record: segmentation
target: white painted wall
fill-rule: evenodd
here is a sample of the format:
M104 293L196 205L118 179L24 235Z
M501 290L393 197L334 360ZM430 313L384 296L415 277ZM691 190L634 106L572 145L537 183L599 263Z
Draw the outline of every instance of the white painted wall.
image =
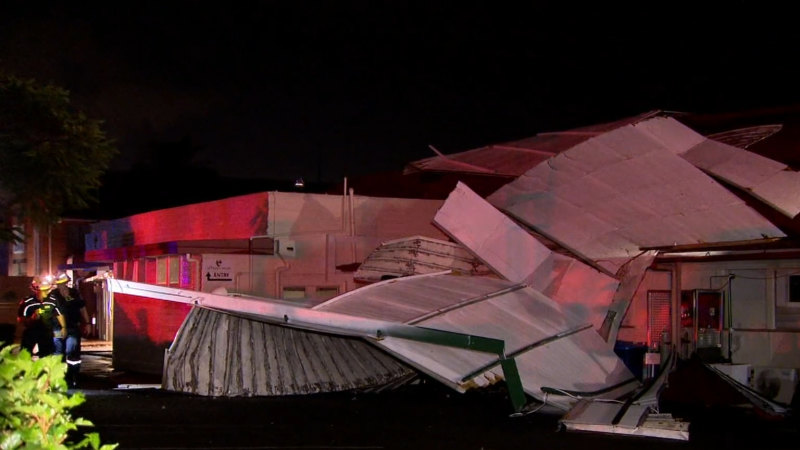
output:
M285 287L306 287L312 296L317 288L337 288L342 293L358 287L353 278L353 271L338 270L337 266L362 262L380 243L388 240L417 235L440 239L448 239L431 221L443 202L439 200L428 200L270 192L267 236L282 242L292 242L293 252L278 252L274 255L203 255L203 268L213 268L219 259L235 273L235 278L227 281L209 281L203 272L201 291L209 292L223 286L227 291L267 297L280 298Z
M800 260L761 260L757 261L733 261L698 263L680 263L680 290L707 289L721 289L730 302L730 309L733 332L730 336L725 331L721 339L723 356L731 355L733 363L751 364L755 367L790 368L800 368L800 305L788 303L788 274L800 274ZM636 293L627 313L618 339L633 342L645 342L647 337L647 290L671 290L672 273L650 270ZM734 275L728 287L728 274Z

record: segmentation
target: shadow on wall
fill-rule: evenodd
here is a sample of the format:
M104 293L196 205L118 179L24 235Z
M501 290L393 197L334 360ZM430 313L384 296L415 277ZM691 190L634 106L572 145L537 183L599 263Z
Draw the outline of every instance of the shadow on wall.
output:
M164 355L192 306L187 304L137 297L116 293L114 303L113 365L115 369L146 374L161 374L163 370Z

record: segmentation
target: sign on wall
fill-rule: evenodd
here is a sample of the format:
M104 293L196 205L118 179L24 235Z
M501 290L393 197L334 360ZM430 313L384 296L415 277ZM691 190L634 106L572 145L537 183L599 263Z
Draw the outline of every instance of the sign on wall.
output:
M221 258L214 258L205 265L203 277L205 281L233 281L233 274L231 264L227 263Z
M248 268L247 262L237 255L208 254L203 256L201 279L201 291L210 292L219 288L224 288L230 291L237 291L237 279L241 277L241 272L247 272Z

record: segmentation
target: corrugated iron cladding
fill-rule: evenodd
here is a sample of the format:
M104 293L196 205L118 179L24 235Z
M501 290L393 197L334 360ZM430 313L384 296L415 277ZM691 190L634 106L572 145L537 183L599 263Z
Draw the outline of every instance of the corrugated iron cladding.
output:
M495 292L502 291L515 284L494 278L459 276L431 276L406 278L365 287L316 306L313 310L333 312L375 319L405 323L436 310L460 303L467 299L482 297Z
M445 241L416 236L408 239L398 240L383 243L369 255L354 274L356 280L367 282L375 282L390 278L451 270L463 274L489 273L488 269L476 258L458 244Z
M780 231L729 191L676 153L681 148L689 147L702 137L680 127L681 133L668 133L676 122L652 119L636 125L623 127L595 137L565 151L528 171L525 175L506 185L487 198L492 204L581 256L615 273L623 263L640 252L640 248L685 243L736 241L783 235Z
M640 115L605 124L599 124L561 132L541 133L535 136L516 141L482 147L454 154L450 154L445 157L437 156L415 161L409 164L407 170L440 171L488 173L499 176L518 177L528 170L552 156L579 144L596 135L658 115L659 111L652 111Z
M408 323L413 322L424 328L447 331L504 340L506 353L514 354L524 391L534 397L542 399L542 386L586 392L601 391L616 385L621 387L603 394L613 399L635 387L636 381L620 359L593 328L588 328L578 315L535 290L508 281L482 277L433 274L402 278L368 286L345 294L313 308L315 310ZM397 357L456 390L462 390L495 382L504 377L496 355L421 342L389 337L375 343ZM547 402L567 410L572 398L556 399L551 398ZM531 344L546 342L538 347ZM579 328L584 331L570 333Z
M378 349L361 340L318 333L273 325L208 309L193 308L167 355L164 373L163 389L209 396L274 396L364 389L373 390L404 382L415 376L415 372Z

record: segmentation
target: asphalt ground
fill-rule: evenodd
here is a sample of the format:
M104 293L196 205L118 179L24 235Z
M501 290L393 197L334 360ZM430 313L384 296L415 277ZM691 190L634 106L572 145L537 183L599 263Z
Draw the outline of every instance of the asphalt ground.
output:
M559 426L560 416L540 413L511 417L511 404L502 388L458 394L434 382L425 382L382 393L343 393L277 397L213 398L164 391L157 387L157 377L113 371L110 350L85 351L83 372L77 389L86 395L86 402L72 411L75 416L89 419L96 425L89 430L98 432L103 443L118 443L121 449L520 449L676 449L797 449L800 445L800 426L792 416L779 420L762 417L747 408L705 408L683 411L690 423L690 441L685 441L568 431Z

